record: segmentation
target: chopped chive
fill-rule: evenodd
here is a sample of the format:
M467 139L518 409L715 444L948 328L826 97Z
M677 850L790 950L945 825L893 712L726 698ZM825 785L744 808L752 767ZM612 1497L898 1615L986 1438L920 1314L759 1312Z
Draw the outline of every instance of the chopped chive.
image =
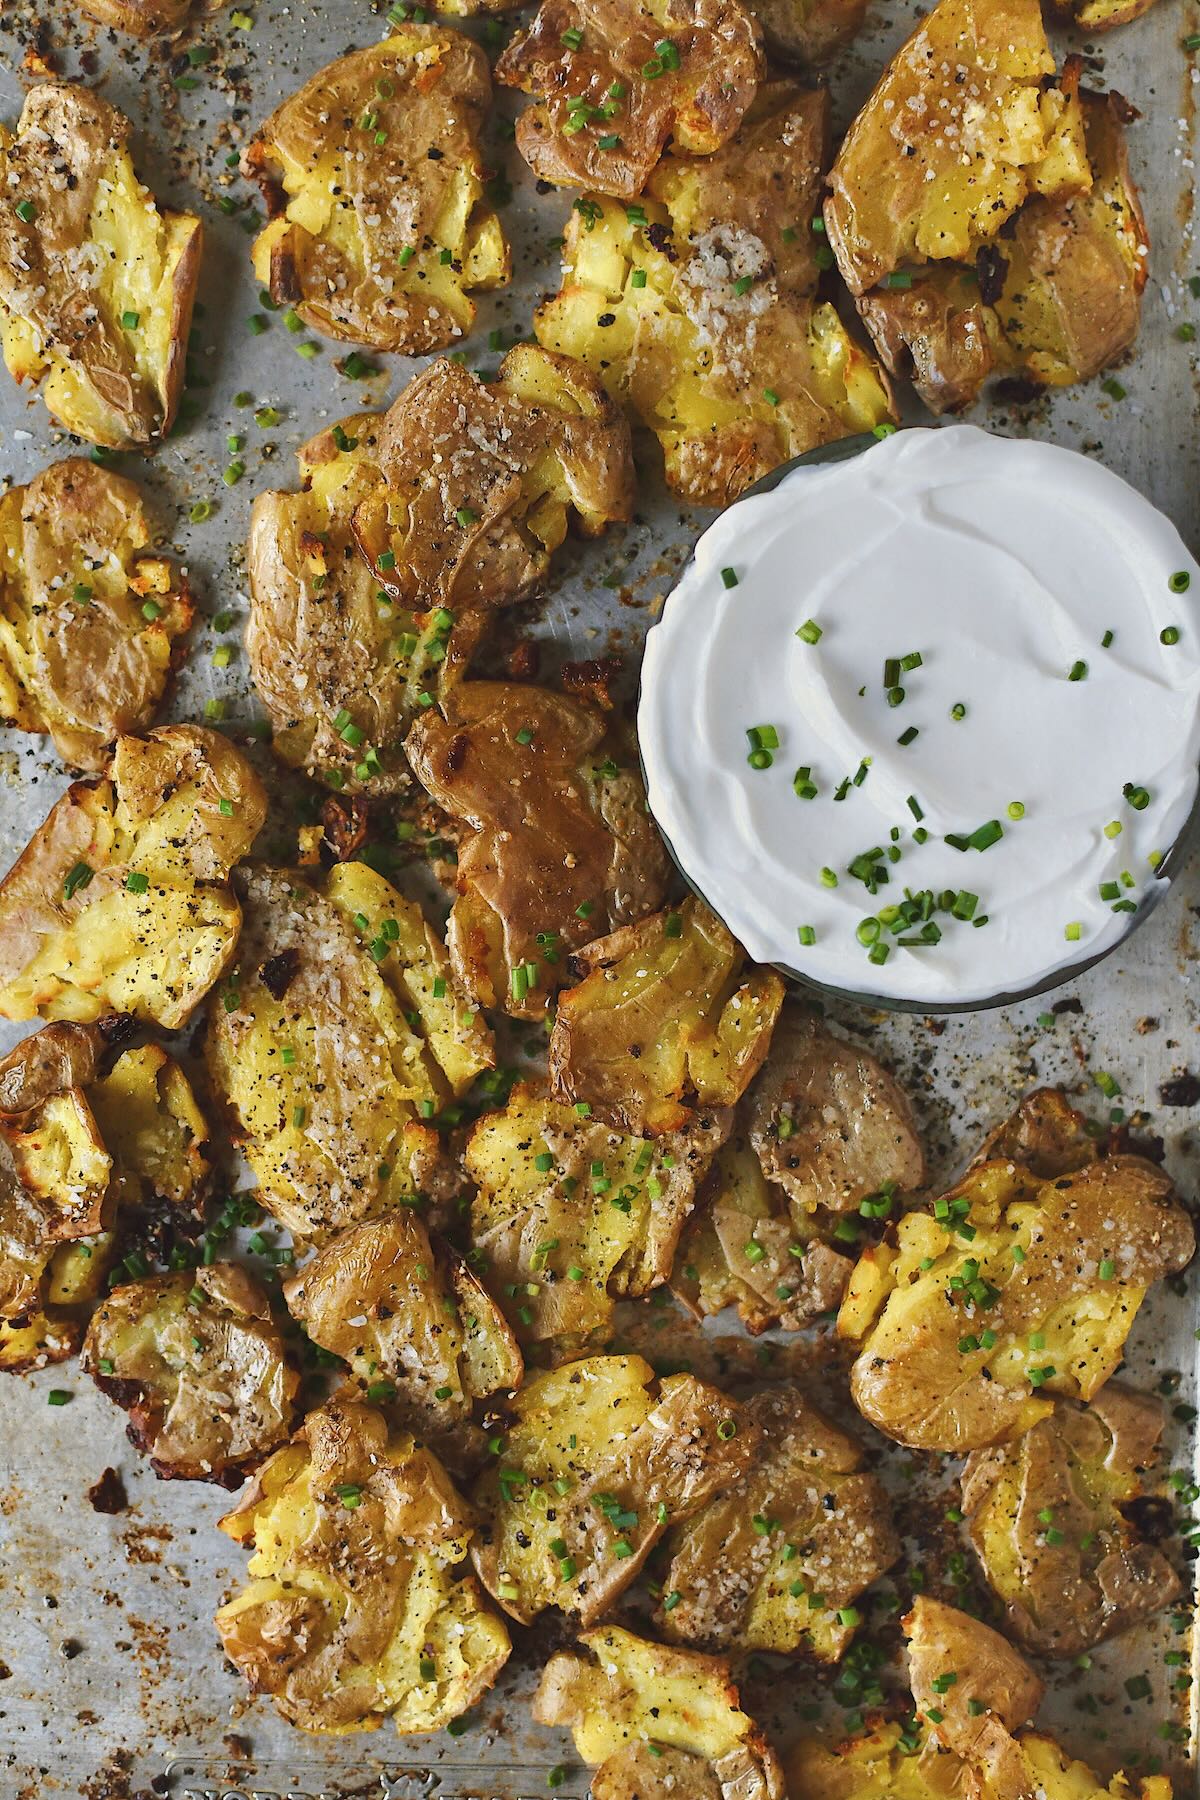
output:
M811 617L797 629L795 636L807 644L814 645L818 643L823 634L823 629Z
M723 585L726 589L732 589L738 585L739 579L735 570L730 567L726 567L721 570L721 577Z
M1164 628L1160 633L1160 642L1167 646L1171 646L1179 642L1181 633L1177 626L1172 625Z
M1187 591L1190 586L1190 572L1185 570L1175 571L1170 577L1168 583L1169 590L1177 594Z
M816 931L811 925L803 925L798 928L798 936L800 944L806 947L810 947L816 943Z

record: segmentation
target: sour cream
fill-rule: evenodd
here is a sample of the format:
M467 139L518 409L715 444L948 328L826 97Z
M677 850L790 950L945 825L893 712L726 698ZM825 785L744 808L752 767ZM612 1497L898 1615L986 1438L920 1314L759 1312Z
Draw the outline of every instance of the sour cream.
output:
M840 464L796 468L771 491L736 503L705 533L647 642L638 723L650 807L685 873L752 956L837 988L917 1004L976 1004L1035 990L1115 945L1167 883L1163 862L1194 807L1200 757L1200 572L1171 523L1116 475L1076 452L960 426L901 431Z

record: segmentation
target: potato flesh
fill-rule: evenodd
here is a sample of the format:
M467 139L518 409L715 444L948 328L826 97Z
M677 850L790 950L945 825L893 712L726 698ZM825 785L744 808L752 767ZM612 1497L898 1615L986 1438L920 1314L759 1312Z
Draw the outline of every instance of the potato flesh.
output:
M132 483L80 458L68 458L0 498L0 715L22 730L49 734L63 758L76 767L101 768L117 735L148 725L167 682L175 644L191 623L192 610L186 590L165 558L142 554L150 535L138 492ZM149 618L143 609L151 604L159 610Z
M437 1731L466 1710L495 1677L511 1647L503 1622L483 1606L474 1580L459 1573L471 1537L472 1517L434 1456L400 1433L390 1437L379 1413L336 1403L308 1416L302 1436L263 1466L254 1490L222 1524L233 1538L253 1543L248 1586L216 1615L225 1653L247 1673L253 1685L272 1693L283 1715L310 1731L337 1733L374 1728L390 1715L399 1733Z
M261 130L246 159L251 171L283 186L285 207L257 238L253 252L256 276L282 301L291 301L316 329L383 350L419 353L443 348L470 329L476 309L467 292L496 286L508 278L509 254L499 219L484 201L483 160L477 136L491 100L486 61L469 41L434 25L397 28L381 45L340 58L284 103ZM282 253L293 270L291 282L274 283L272 266ZM431 144L440 153L436 161L426 155Z
M589 1622L629 1584L672 1518L684 1518L738 1475L754 1453L758 1439L720 1392L686 1375L666 1379L656 1399L653 1370L640 1356L589 1357L554 1371L529 1376L509 1407L509 1425L499 1466L485 1469L472 1494L488 1524L472 1552L481 1578L507 1611L524 1623L552 1604Z
M1160 1170L1135 1158L1113 1157L1073 1176L1042 1183L1015 1163L984 1163L943 1204L969 1202L969 1240L927 1213L909 1213L899 1220L896 1251L882 1246L861 1258L839 1317L839 1332L862 1346L850 1380L856 1405L878 1429L916 1448L964 1450L1016 1437L1050 1412L1056 1393L1089 1399L1113 1371L1149 1282L1183 1266L1192 1253L1193 1231Z
M246 852L265 816L266 796L248 764L226 740L195 726L165 727L146 739L120 738L109 775L91 787L75 786L61 799L0 885L0 1015L18 1021L35 1017L92 1021L109 1012L126 1012L173 1030L181 1027L232 957L241 913L225 880L229 870ZM94 874L68 896L65 884L80 863Z
M720 173L666 157L639 207L646 224L632 224L623 206L591 194L576 208L566 231L562 291L540 308L534 323L540 343L580 358L659 436L671 484L688 499L722 505L785 458L892 418L890 396L875 364L850 339L833 308L816 297L817 271L807 239L823 170L824 100L777 83L768 116L751 141L752 120L717 161ZM739 188L772 193L763 160L781 170L789 188L774 225L735 197ZM775 239L784 225L793 234L786 242Z
M548 1344L555 1355L570 1355L610 1328L616 1297L643 1295L667 1279L680 1227L694 1199L696 1187L724 1129L713 1119L700 1120L690 1133L650 1139L624 1135L525 1089L516 1089L504 1111L488 1113L475 1125L466 1152L466 1168L477 1189L471 1213L472 1242L485 1257L489 1281L506 1296L508 1313L521 1339Z
M209 1129L184 1071L156 1045L147 1045L124 1052L110 1072L89 1089L88 1095L104 1142L113 1155L119 1179L135 1188L129 1198L163 1197L177 1207L195 1206L210 1169L203 1152Z
M865 1735L835 1746L813 1739L802 1740L785 1760L793 1791L809 1800L935 1800L972 1791L973 1774L959 1759L939 1756L932 1761L914 1752L921 1739L905 1739L901 1725L884 1723ZM1023 1733L1017 1744L1028 1790L1051 1800L1171 1800L1172 1784L1166 1776L1129 1777L1118 1773L1107 1785L1082 1762L1072 1760L1050 1738L1038 1733Z
M586 1101L602 1116L623 1129L656 1133L683 1128L696 1106L728 1106L737 1102L765 1057L784 991L780 978L754 969L743 980L744 959L725 928L703 904L689 897L676 912L658 914L588 948L579 959L587 971L581 985L560 993L550 1047L552 1091L560 1101Z
M37 1308L43 1276L60 1240L82 1237L98 1230L113 1168L112 1160L99 1136L93 1114L81 1090L74 1089L49 1097L33 1116L5 1124L1 1130L7 1152L0 1191L0 1318L20 1321Z
M323 893L293 874L263 869L247 875L241 972L211 1016L205 1050L210 1074L245 1137L246 1153L269 1209L298 1235L342 1227L413 1196L412 1158L430 1129L420 1124L443 1106L453 1092L437 1053L445 1053L457 1083L492 1060L490 1037L445 977L431 977L441 958L418 909L360 865L345 865L331 876ZM433 994L438 979L445 981L445 996Z

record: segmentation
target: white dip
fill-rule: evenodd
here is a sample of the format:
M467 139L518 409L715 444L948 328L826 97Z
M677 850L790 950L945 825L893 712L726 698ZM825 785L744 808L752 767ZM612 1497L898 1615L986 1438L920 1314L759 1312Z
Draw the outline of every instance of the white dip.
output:
M638 724L651 808L685 872L757 961L783 964L839 988L919 1003L979 1002L1033 988L1117 943L1163 878L1156 873L1196 798L1200 734L1200 572L1172 525L1121 479L1076 452L960 426L901 431L842 464L795 470L771 492L736 503L706 533L647 642ZM979 833L988 847L957 849L947 839ZM816 797L796 793L797 771L806 768Z

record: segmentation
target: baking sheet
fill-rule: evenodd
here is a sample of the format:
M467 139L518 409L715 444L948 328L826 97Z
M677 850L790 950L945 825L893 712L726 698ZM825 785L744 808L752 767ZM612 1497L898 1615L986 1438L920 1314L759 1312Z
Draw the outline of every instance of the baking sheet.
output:
M582 1796L587 1784L564 1736L531 1726L523 1701L558 1628L526 1634L509 1669L458 1739L399 1741L391 1731L311 1742L291 1730L222 1663L210 1620L245 1560L213 1527L226 1502L219 1489L157 1481L124 1440L124 1418L68 1365L0 1383L0 1796L188 1796L212 1800L366 1796L511 1799L547 1793L547 1770L566 1764L562 1796ZM202 615L172 715L195 718L216 698L239 740L256 714L241 655L223 672L210 663L217 642L236 644L247 608L242 549L251 500L262 488L294 484L293 450L322 424L396 394L415 364L378 357L379 375L353 383L336 372L334 345L305 362L277 313L257 338L246 322L261 309L248 257L257 198L225 163L275 102L329 59L385 34L384 6L336 0L320 5L251 4L253 31L235 28L229 11L204 19L176 45L146 45L73 22L68 0L0 0L0 117L12 119L42 57L64 76L93 81L135 121L137 167L161 196L202 212L207 235L188 391L193 417L154 458L116 457L114 465L143 481L165 540L188 567ZM975 1138L1033 1083L1062 1082L1100 1119L1111 1106L1094 1083L1099 1070L1118 1080L1129 1120L1164 1139L1168 1163L1186 1196L1196 1192L1200 1161L1197 1105L1163 1105L1162 1084L1200 1066L1195 965L1200 948L1200 871L1194 866L1126 948L1062 993L1004 1011L938 1021L842 1009L837 1017L891 1057L914 1094L939 1175L962 1163ZM1200 25L1200 7L1163 0L1144 20L1093 43L1056 34L1057 48L1083 51L1091 84L1118 86L1144 113L1130 137L1154 247L1140 343L1115 401L1094 385L1045 402L973 415L999 429L1034 434L1100 456L1163 507L1200 552L1197 348L1175 337L1180 322L1200 316L1186 278L1200 270L1193 234L1196 71L1180 40ZM1095 1651L1090 1669L1059 1672L1042 1715L1070 1749L1106 1771L1158 1758L1194 1791L1196 1738L1190 1611ZM550 597L526 615L549 676L558 660L621 647L630 657L703 520L645 480L636 524L562 556ZM536 195L502 129L488 143L516 189L503 214L515 247L512 288L482 297L477 329L465 347L472 367L495 367L497 341L525 334L537 295L556 284L555 240L571 203L563 194ZM1168 1469L1192 1470L1197 1314L1191 1279L1181 1293L1161 1292L1143 1309L1130 1346L1128 1376L1168 1394ZM0 733L0 866L7 866L66 782L51 757ZM753 1662L743 1680L743 1701L783 1744L828 1697L828 1680L775 1660ZM876 0L861 41L829 75L842 124L922 8L905 0ZM73 447L0 372L0 477L20 481ZM964 1545L901 1451L883 1453L884 1472L906 1512L939 1521L926 1552L907 1547L935 1586ZM108 1465L120 1470L131 1506L116 1518L94 1513L83 1493ZM244 480L225 486L229 433L246 437ZM187 510L199 498L217 502L207 524L189 525ZM278 427L259 429L252 412L269 403L284 415ZM234 628L219 637L205 621L232 608ZM46 1407L51 1385L72 1391L68 1407ZM1150 1695L1131 1697L1125 1681L1149 1675ZM211 47L209 62L187 63L191 45Z

